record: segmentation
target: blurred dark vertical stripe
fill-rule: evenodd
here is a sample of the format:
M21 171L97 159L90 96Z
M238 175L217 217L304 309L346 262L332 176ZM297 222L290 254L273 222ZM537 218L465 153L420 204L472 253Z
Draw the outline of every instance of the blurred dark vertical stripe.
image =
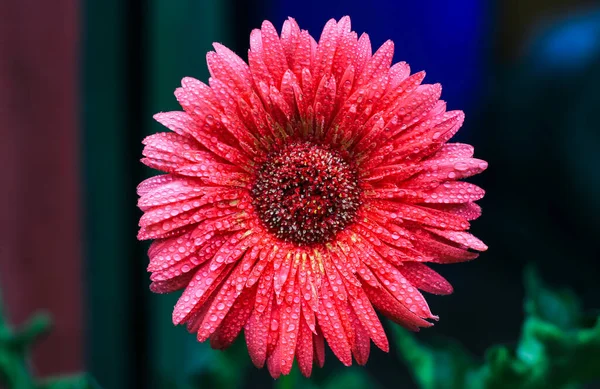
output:
M130 213L126 216L133 219L133 223L127 224L130 229L128 234L133 245L133 260L127 261L132 276L129 285L132 296L131 320L128 330L133 352L132 381L135 388L148 388L149 377L148 372L150 368L148 318L148 284L144 257L145 251L143 246L135 241L139 213L135 207L137 201L136 186L143 178L143 166L139 161L142 149L141 139L145 133L144 129L145 117L149 114L148 107L147 89L149 64L147 60L148 36L151 27L147 23L149 0L128 0L127 5L127 51L126 55L127 69L127 97L130 108L127 120L127 153L131 161L129 166L133 184L125 191L129 195L126 199Z
M136 241L137 218L135 188L141 172L139 164L139 142L144 100L143 82L145 67L143 56L144 11L139 0L85 1L83 53L83 104L82 119L85 131L84 153L87 230L86 248L87 258L87 367L104 388L145 388L146 353L145 301L142 285L143 265L140 248Z
M227 8L229 11L229 17L230 19L229 28L232 38L232 40L230 48L238 54L242 58L247 61L247 54L249 47L249 40L250 32L254 29L260 28L262 22L270 16L269 10L272 3L280 0L228 0Z
M79 209L77 104L78 4L75 0L57 0L50 2L26 0L16 2L0 1L0 164L2 171L0 198L0 283L10 317L14 323L21 323L34 311L41 309L51 312L55 325L52 334L37 347L34 353L34 366L40 375L79 370L82 366L81 259Z

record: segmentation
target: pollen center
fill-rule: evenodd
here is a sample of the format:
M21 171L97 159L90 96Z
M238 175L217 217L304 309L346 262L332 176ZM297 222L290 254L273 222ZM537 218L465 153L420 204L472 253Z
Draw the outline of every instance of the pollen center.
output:
M270 154L262 166L258 169L256 179L252 189L253 204L260 218L270 231L280 239L302 245L306 244L324 243L334 238L337 233L353 221L360 204L360 191L356 169L346 161L340 152L308 142L291 143L279 151Z

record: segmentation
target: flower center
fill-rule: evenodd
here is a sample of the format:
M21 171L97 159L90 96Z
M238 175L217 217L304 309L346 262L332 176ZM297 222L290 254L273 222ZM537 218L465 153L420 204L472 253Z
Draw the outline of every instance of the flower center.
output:
M278 151L270 154L262 166L258 169L256 179L252 189L253 203L259 217L269 230L280 239L298 244L307 244L324 243L334 238L335 234L352 222L360 205L360 192L356 169L346 161L339 152L308 142L299 142L290 144Z

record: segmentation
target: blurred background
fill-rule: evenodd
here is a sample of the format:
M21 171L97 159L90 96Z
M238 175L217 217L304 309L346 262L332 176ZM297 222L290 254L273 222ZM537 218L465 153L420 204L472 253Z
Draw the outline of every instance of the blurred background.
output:
M463 109L468 118L455 140L474 144L477 157L489 161L489 170L472 180L488 191L481 203L484 217L473 223L473 232L491 247L477 261L438 268L456 288L453 296L428 298L433 312L441 317L439 324L418 334L421 340L441 336L457 339L476 357L492 344L516 342L523 319L522 269L532 261L551 284L571 286L588 309L600 308L600 244L600 5L594 0L452 0L291 1L181 0L26 0L0 2L0 188L0 286L9 319L18 325L37 309L51 313L55 324L53 332L34 350L33 367L41 375L88 370L104 388L182 388L195 379L200 387L268 388L274 385L266 370L253 369L242 341L226 352L214 351L181 328L171 326L171 310L178 296L150 294L145 244L135 241L139 212L136 206L135 185L152 173L140 163L143 136L165 130L151 119L154 112L179 109L173 93L184 75L207 81L205 55L213 42L221 42L246 58L250 31L267 18L279 29L286 17L292 16L317 39L327 19L351 15L353 31L368 32L375 48L390 38L396 43L395 61L406 60L414 71L427 70L426 83L442 82L449 109ZM394 352L387 355L373 348L370 361L353 382L364 379L370 388L416 388L405 366ZM316 382L334 382L344 367L329 353L325 368L314 372Z

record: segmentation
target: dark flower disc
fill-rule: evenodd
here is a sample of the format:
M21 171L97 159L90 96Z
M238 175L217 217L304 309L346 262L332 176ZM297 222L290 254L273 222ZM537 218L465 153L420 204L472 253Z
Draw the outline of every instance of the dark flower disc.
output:
M280 239L298 244L324 243L334 238L336 233L353 221L360 204L360 191L356 169L345 160L340 152L308 142L291 143L279 151L272 152L258 171L252 190L253 204L260 218L270 231Z

